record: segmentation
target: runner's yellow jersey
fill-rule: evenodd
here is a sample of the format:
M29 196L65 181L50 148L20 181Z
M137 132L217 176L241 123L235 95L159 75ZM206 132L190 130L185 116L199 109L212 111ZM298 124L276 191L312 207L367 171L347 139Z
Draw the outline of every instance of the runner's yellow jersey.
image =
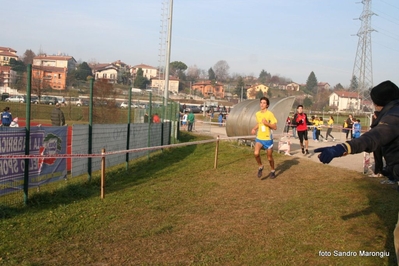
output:
M272 124L277 124L277 120L272 112L268 110L264 111L266 112L258 111L256 114L256 118L258 125L257 138L260 140L272 140L272 133L269 127L265 126L262 122L263 118L267 121Z

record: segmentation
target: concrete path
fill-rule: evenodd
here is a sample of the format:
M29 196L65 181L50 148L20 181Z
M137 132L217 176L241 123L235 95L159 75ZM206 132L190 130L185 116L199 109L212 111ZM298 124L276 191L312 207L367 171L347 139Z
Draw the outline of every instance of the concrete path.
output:
M300 147L299 140L300 139L290 138L291 144L291 150L290 155L299 158L308 159L316 162L321 163L318 159L318 154L314 153L313 150L319 147L323 147L332 146L340 143L345 142L345 134L341 132L333 132L332 134L336 139L335 143L330 140L327 142L322 141L318 142L312 140L312 133L310 130L308 136L309 139L308 146L310 154L306 156L302 154ZM344 168L355 171L359 172L363 172L363 166L364 154L360 152L359 154L349 155L342 157L333 159L333 161L329 165L336 167ZM219 127L216 122L212 124L206 123L201 122L203 121L197 121L193 129L194 133L210 135L216 138L218 136L221 138L227 137L226 131L226 127ZM275 149L277 152L278 146L278 141L275 141ZM325 131L322 131L323 136L325 135Z

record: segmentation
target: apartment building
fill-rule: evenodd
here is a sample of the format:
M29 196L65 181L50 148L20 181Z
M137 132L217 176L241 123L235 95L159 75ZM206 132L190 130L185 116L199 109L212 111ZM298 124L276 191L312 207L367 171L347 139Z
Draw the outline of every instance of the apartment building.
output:
M16 72L12 70L10 66L0 66L0 87L10 87L11 84L15 83L16 77Z
M14 58L16 60L18 60L17 51L11 48L7 47L0 47L0 66L4 66L9 65L11 58Z
M38 87L42 89L45 88L51 88L57 90L65 90L68 71L75 69L77 63L75 59L71 56L60 56L54 55L50 56L46 55L41 55L34 57L33 61L32 70L32 79L33 85Z

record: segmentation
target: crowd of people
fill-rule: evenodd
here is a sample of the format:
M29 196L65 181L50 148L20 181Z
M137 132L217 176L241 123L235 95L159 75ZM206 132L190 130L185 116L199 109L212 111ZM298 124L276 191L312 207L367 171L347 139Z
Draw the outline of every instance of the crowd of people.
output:
M315 142L323 141L327 142L329 137L333 142L337 139L332 135L333 127L340 127L335 125L335 121L333 116L330 115L325 125L323 117L319 116L311 116L310 120L306 114L305 114L307 121L306 127L300 126L302 131L305 129L312 132L312 140L317 141ZM346 135L347 140L360 137L362 131L362 127L360 119L355 119L350 113L348 117L344 122L342 126L342 130ZM291 129L292 131L292 136L295 138L299 137L297 133L298 131L298 125L295 117L303 111L303 106L299 105L297 108L297 112L293 118L287 116L284 132L288 134ZM324 137L322 133L323 128L326 128L326 133Z

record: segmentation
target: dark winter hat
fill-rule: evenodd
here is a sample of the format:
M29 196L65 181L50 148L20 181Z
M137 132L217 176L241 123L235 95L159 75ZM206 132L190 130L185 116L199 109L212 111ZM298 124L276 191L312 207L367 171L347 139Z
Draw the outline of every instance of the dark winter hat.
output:
M395 100L399 99L399 88L392 82L388 80L387 80L374 87L371 91L370 94L371 100L372 98L373 103L379 106L384 106L390 102L394 100Z

